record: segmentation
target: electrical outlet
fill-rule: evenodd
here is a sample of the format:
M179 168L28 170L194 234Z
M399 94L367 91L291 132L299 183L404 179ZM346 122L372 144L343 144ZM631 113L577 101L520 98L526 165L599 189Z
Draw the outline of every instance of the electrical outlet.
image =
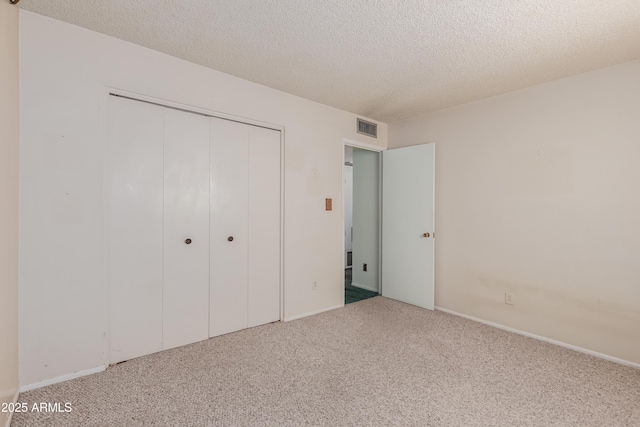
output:
M507 292L506 294L505 292L505 304L509 305L513 305L513 294Z
M364 263L363 266L363 271L367 272L365 271L367 271L367 263Z
M317 281L313 281L312 286L312 290L314 291L318 289L318 283Z

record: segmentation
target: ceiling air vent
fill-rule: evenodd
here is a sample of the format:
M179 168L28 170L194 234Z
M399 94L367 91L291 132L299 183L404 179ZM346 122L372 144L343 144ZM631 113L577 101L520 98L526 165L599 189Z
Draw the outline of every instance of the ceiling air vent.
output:
M377 138L377 124L363 120L363 119L358 118L357 121L357 132L371 137Z

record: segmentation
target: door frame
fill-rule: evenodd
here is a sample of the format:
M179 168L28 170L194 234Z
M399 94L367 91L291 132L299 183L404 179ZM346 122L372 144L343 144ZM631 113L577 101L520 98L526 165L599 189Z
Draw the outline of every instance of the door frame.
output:
M102 263L103 317L103 359L105 367L109 366L110 342L110 301L109 294L110 278L109 241L110 231L109 210L109 184L108 175L110 166L106 156L108 147L107 130L109 97L114 95L127 98L133 101L149 103L162 107L179 110L190 113L213 117L259 127L280 131L280 270L280 286L279 290L280 310L280 319L283 323L285 310L284 255L285 251L284 246L285 229L284 214L285 201L284 160L285 127L284 126L225 113L191 105L159 98L131 91L108 86L103 86L100 91L100 140L101 172L103 199L102 219L103 229L103 259Z
M341 241L342 251L341 251L343 282L344 280L344 272L346 268L345 251L344 227L345 219L345 196L344 185L345 175L344 171L345 161L345 147L348 146L359 149L375 152L379 154L379 177L377 185L378 187L378 211L379 215L378 234L378 293L382 293L382 241L382 175L382 153L387 148L346 138L342 138L341 171L341 193L342 197L341 228ZM341 285L342 303L344 307L345 293L345 287Z
M345 242L345 249L343 254L345 261L345 270L353 267L353 261L350 267L349 262L348 252L347 246L351 246L352 251L353 233L353 225L352 221L353 217L352 206L351 207L351 218L350 229L346 227L346 215L342 214L345 219L344 223L345 229L345 234L344 238ZM352 193L353 181L353 165L348 165L345 160L343 168L343 187L344 189L349 173L351 176L351 193ZM347 202L345 197L346 193L343 197L343 212L346 212ZM352 199L353 198L353 194L351 194ZM349 239L346 238L349 236Z

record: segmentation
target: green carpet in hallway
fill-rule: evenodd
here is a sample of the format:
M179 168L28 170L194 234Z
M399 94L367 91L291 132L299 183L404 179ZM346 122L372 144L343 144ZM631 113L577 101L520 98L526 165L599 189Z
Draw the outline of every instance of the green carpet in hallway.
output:
M345 304L349 304L355 302L370 298L378 295L378 293L371 291L352 286L351 284L352 280L352 269L345 269Z

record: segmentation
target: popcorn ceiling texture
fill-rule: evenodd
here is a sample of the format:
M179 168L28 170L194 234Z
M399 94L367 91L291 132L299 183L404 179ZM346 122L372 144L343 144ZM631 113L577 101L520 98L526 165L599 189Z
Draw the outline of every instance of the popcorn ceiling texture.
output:
M389 123L552 80L640 58L640 0L461 0L457 1L421 0L386 1L380 0L343 1L253 0L24 0L19 3L22 8L113 36L286 92Z
M19 402L31 405L40 402L71 402L72 413L15 413L12 426L438 426L640 426L640 371L437 311L426 310L381 297L375 297L339 309L287 323L274 323L210 339L202 342L134 359L100 373L20 394Z

